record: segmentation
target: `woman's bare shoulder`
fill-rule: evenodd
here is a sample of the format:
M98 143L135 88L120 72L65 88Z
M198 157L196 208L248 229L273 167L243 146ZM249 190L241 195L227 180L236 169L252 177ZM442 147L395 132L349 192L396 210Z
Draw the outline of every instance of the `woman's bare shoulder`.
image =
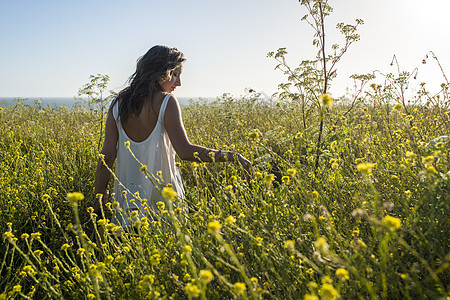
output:
M173 109L179 109L179 103L177 97L172 94L170 94L170 97L167 104L167 108L171 107Z

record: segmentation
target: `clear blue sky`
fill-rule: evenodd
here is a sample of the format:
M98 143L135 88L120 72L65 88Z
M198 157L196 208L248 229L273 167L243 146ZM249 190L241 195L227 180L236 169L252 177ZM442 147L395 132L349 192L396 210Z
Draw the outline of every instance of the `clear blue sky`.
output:
M184 52L187 59L184 69L183 86L176 91L178 97L214 97L226 92L236 96L244 94L244 88L252 88L270 95L277 91L277 85L285 80L280 71L274 70L275 61L266 57L267 52L275 50L280 47L288 47L288 61L294 65L304 59L313 59L316 50L312 45L312 29L299 19L307 12L296 0L175 0L171 1L129 0L63 1L51 0L0 0L0 97L74 97L81 86L89 81L89 74L108 74L111 78L110 88L117 91L124 87L125 81L134 71L137 58L142 55L153 45L160 44L177 47ZM450 42L448 38L450 1L446 0L331 0L334 11L327 24L327 34L330 44L341 40L334 26L340 21L353 23L354 19L361 18L366 22L360 29L361 41L353 45L338 66L338 77L330 92L335 96L340 96L351 83L347 76L356 73L367 73L377 69L387 72L396 70L389 65L394 53L403 69L411 71L419 66L418 82L425 81L436 89L443 79L435 62L431 60L425 65L420 64L427 51L433 50L446 71L450 72Z

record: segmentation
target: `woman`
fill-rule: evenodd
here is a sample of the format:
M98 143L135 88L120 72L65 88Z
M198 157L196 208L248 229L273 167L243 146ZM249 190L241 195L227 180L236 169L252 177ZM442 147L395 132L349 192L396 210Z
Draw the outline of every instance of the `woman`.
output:
M104 143L101 152L107 168L99 158L95 178L95 195L101 194L103 204L107 203L107 185L110 178L110 171L117 157L115 175L119 181L115 181L114 192L120 208L113 218L113 222L122 226L129 226L129 214L134 210L138 211L138 218L143 210L139 201L129 201L138 192L141 199L147 199L147 205L157 212L156 203L162 199L155 180L150 180L143 171L146 170L157 178L161 178L164 183L171 183L180 198L184 198L184 191L180 176L175 163L175 152L181 159L191 161L212 162L237 161L248 171L251 163L240 154L234 152L211 149L190 143L186 134L182 120L180 107L176 98L171 94L181 83L182 66L185 60L183 53L177 49L164 46L154 46L142 57L138 60L136 71L129 79L130 85L121 91L112 103L107 116ZM100 205L97 201L94 206L94 212L100 215ZM126 190L130 191L133 195L128 194Z

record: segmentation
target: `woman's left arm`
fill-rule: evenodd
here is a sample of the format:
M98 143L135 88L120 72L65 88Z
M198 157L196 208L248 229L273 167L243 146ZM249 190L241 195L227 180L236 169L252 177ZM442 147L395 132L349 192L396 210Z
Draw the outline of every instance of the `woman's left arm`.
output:
M235 152L212 149L190 143L185 130L181 115L181 110L177 100L171 95L167 105L164 118L164 124L171 142L178 156L183 160L209 162L222 162L229 161L231 162L238 161L248 173L250 170L250 162L240 154ZM210 153L214 153L214 160L211 156Z

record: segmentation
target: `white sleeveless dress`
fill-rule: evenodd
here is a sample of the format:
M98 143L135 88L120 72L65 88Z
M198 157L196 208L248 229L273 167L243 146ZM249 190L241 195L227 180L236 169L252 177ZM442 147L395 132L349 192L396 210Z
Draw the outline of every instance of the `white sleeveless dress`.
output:
M135 198L134 194L138 192L141 199L147 199L147 206L157 213L158 209L156 203L160 201L164 201L160 191L162 188L154 179L150 180L141 170L141 166L131 154L124 144L129 141L131 150L138 160L147 167L148 172L152 174L157 178L162 178L165 184L171 183L173 188L182 200L184 197L184 190L180 174L176 166L175 157L175 152L164 126L164 117L167 104L171 94L167 94L162 102L156 126L146 140L139 142L135 142L129 138L122 127L118 111L118 101L113 107L113 115L116 122L119 135L118 140L115 173L117 178L132 194L127 193L123 194L125 188L115 180L114 185L115 200L120 204L117 212L112 218L112 222L123 227L129 226L131 221L135 220L144 216L151 218L145 211L139 200L133 201L129 201ZM132 219L129 216L132 211L138 211L137 217ZM161 171L161 176L157 175L158 171ZM160 186L154 186L154 183Z

